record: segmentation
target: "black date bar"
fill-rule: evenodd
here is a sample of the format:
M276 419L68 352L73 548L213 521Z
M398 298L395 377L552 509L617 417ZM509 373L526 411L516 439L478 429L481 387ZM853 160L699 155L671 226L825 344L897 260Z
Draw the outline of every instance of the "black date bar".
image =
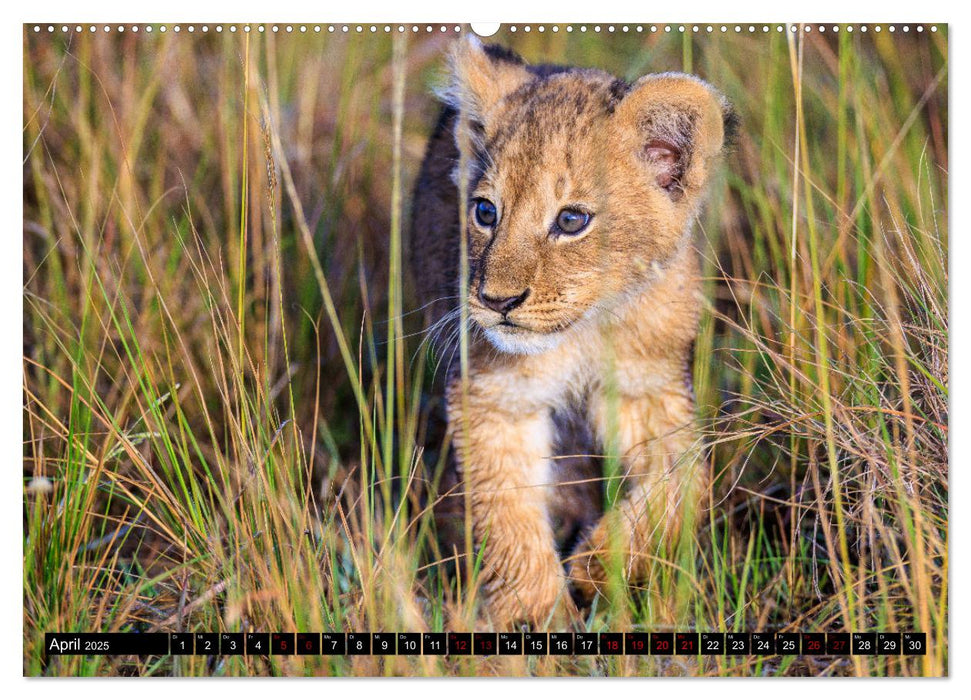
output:
M115 655L138 655L142 656L155 655L163 656L169 654L169 633L45 633L45 651L49 656L72 655L90 655L94 656Z

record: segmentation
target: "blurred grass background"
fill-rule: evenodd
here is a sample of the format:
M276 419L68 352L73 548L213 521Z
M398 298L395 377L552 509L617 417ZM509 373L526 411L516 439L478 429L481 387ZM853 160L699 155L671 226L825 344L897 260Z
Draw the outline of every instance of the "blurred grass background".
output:
M693 71L721 89L737 106L743 128L696 229L709 298L697 346L695 372L700 418L708 434L715 481L698 535L657 566L648 586L598 601L586 622L588 630L811 631L924 631L930 652L924 657L585 657L569 658L278 657L50 658L41 653L44 631L417 631L472 628L479 603L474 567L455 566L463 553L438 551L429 505L436 500L433 403L420 323L402 261L410 188L438 109L431 94L455 31L377 32L253 32L137 32L24 32L24 470L24 674L33 675L939 675L947 673L948 516L947 29L787 31L649 32L508 28L491 38L533 61L595 66L627 78L669 70Z

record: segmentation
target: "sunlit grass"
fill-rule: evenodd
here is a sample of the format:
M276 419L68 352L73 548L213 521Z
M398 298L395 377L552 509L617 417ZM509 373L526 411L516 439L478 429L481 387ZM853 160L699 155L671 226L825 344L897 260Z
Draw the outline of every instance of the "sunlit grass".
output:
M44 631L430 631L473 628L478 610L478 560L440 549L431 512L444 462L431 379L442 370L424 344L405 267L408 195L436 109L429 90L440 74L445 37L36 35L25 32L24 92L24 670L26 674L702 675L939 675L947 672L948 481L947 112L946 33L854 34L560 36L501 32L496 38L534 61L598 66L629 78L648 72L689 69L725 91L740 112L743 130L696 228L708 298L696 348L695 389L716 480L697 527L675 551L661 552L647 584L597 600L585 623L591 631L653 630L925 631L931 649L926 657L519 658L229 657L43 659Z

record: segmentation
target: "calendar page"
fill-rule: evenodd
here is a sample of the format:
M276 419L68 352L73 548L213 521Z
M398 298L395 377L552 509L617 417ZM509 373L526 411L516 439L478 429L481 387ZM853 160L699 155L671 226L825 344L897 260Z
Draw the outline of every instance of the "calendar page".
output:
M28 23L23 25L22 383L23 671L24 676L821 677L948 676L949 535L948 25L944 23L629 23Z

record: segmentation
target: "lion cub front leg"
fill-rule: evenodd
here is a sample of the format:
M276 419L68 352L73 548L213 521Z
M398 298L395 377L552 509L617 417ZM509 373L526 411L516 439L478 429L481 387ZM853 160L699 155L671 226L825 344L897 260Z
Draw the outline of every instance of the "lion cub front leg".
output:
M689 388L679 383L672 383L667 389L645 396L619 395L611 405L602 397L596 398L592 405L594 422L608 449L621 455L624 496L602 519L577 550L570 564L570 579L580 596L589 602L596 592L604 592L608 562L623 566L624 579L632 583L646 579L652 562L664 546L675 543L688 519L692 520L704 494L707 483L707 471L700 438L692 427L694 419L694 402Z
M457 396L449 400L450 430L463 480L470 494L471 515L476 543L483 548L482 559L489 616L495 628L511 628L517 621L539 625L545 623L560 600L570 601L565 592L565 580L547 511L552 425L547 411L513 416L494 407L476 404L465 413L461 409L461 399Z

